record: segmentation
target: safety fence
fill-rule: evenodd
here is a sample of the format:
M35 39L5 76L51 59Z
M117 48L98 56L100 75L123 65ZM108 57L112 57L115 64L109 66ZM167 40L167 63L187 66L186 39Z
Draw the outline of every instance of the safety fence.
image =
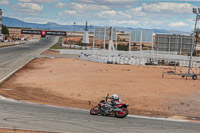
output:
M179 55L178 56L176 52L171 52L151 51L115 51L101 50L97 49L99 50L60 50L60 53L63 54L78 54L80 59L85 60L102 63L124 64L137 65L144 65L148 63L152 63L156 65L160 63L158 62L169 62L167 63L173 62L179 65L180 66L186 67L190 65L189 64L190 56ZM192 60L192 67L200 68L200 57L193 57Z

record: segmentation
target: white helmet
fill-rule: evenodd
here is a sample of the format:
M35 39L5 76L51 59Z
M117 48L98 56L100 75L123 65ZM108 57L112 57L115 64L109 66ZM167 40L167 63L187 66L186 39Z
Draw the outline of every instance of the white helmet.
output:
M117 94L113 94L112 96L114 100L118 100L119 98Z

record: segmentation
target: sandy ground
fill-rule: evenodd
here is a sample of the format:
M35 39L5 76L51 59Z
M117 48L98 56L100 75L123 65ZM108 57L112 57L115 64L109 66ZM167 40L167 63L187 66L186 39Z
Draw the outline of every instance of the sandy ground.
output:
M174 67L162 66L138 66L124 65L102 64L79 60L75 58L58 58L54 59L42 58L37 58L24 67L1 85L0 86L0 95L1 95L19 100L34 102L43 104L47 104L79 108L90 109L95 105L109 93L110 95L117 93L122 99L126 103L130 104L129 108L130 114L160 117L168 117L180 119L188 119L195 118L198 120L200 117L200 80L192 80L191 78L183 79L179 76L173 76L167 75L162 79L162 71L172 71ZM183 68L177 68L177 71L187 71ZM193 69L193 71L200 73L200 69ZM44 54L50 54L45 52Z

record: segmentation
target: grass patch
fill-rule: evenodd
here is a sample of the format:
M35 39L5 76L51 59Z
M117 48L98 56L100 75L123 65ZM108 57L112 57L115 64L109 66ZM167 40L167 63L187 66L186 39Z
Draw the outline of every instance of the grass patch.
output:
M50 47L50 49L66 49L62 47L62 39L66 37L63 36L61 37L60 37L58 41L54 46Z
M42 41L46 38L44 37L40 37L42 38L38 41Z

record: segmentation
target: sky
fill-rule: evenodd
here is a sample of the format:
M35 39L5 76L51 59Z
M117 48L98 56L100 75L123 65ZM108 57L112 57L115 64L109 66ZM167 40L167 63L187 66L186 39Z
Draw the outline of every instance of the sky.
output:
M73 25L75 21L77 25L84 25L87 20L89 25L98 26L114 26L138 28L153 29L158 29L175 30L191 32L194 28L196 14L192 13L192 9L200 7L200 0L0 0L0 7L3 11L3 16L10 17L22 20L26 22L29 22L45 24L49 22L57 23L63 25Z

